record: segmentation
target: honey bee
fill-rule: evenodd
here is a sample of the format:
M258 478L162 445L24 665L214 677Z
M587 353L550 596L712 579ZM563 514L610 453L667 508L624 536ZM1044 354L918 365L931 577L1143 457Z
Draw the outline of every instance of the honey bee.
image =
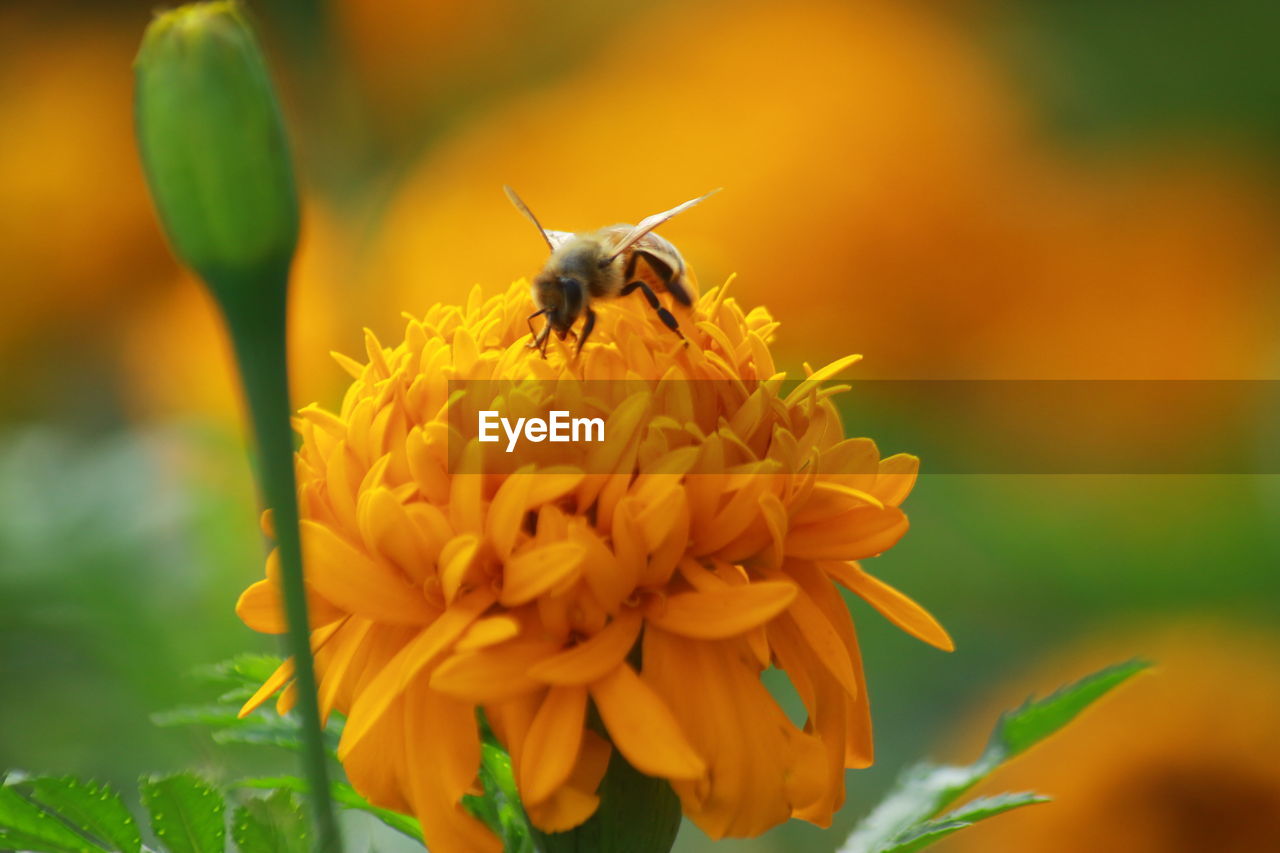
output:
M692 288L683 259L674 245L653 231L656 227L719 191L718 189L642 220L635 226L623 224L609 226L593 232L575 233L545 230L528 207L510 187L503 187L509 199L538 229L551 251L550 257L531 285L532 299L538 310L527 318L533 338L528 347L540 349L544 359L551 331L562 340L573 333L572 328L580 316L585 316L581 334L576 336L579 353L597 322L592 300L617 298L639 290L662 322L683 340L677 318L660 303L654 287L667 291L681 306L692 305ZM533 319L544 314L547 320L540 331L534 331Z

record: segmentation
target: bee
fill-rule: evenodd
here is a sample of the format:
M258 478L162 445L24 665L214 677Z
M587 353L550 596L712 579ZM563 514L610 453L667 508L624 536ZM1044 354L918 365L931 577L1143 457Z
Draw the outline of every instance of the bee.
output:
M579 353L591 334L597 320L592 301L622 297L639 290L665 326L684 340L676 317L660 303L654 287L667 291L680 304L687 307L692 305L692 288L683 259L674 245L652 231L660 225L719 191L718 189L642 220L635 226L623 224L609 226L593 232L575 233L545 230L528 207L510 187L503 186L508 198L538 229L551 251L550 257L532 283L531 292L536 311L527 318L533 338L528 347L539 349L545 359L550 333L554 331L561 340L574 333ZM580 336L571 331L580 316L585 317ZM533 321L540 316L547 317L541 331L535 331Z

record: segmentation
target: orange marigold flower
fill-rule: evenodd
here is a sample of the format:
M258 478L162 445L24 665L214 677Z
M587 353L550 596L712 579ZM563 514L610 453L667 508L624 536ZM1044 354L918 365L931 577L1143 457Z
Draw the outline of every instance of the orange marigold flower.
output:
M528 347L529 286L521 282L487 300L475 289L465 307L439 306L408 322L403 343L387 349L369 334L366 364L339 357L354 379L338 415L310 406L296 420L303 441L297 464L322 713L338 709L349 715L338 752L354 785L375 804L417 814L431 850L499 849L497 840L459 804L475 783L481 746L475 712L480 708L509 753L526 812L543 831L564 831L585 821L599 805L596 793L614 747L642 773L669 780L687 815L712 837L755 835L792 816L826 826L844 798L844 771L873 761L867 694L854 627L836 584L846 586L906 631L942 649L953 647L945 631L923 609L852 562L886 551L908 528L900 504L914 483L918 460L903 454L882 459L871 439L845 439L839 415L822 383L857 360L853 355L814 372L789 391L774 366L768 345L777 325L762 307L746 312L720 287L699 298L682 319L687 347L638 299L618 299L601 308L595 333L580 354L554 338L547 360ZM609 442L592 447L590 465L501 468L503 448L460 438L448 414L485 380L534 381L564 409L583 401L570 380L627 380L603 383ZM244 592L237 613L256 631L283 631L274 563L268 560L267 577ZM794 726L759 679L769 665L785 670L809 712L806 726ZM292 672L287 662L247 705L248 710L285 686ZM672 389L672 380L712 383L695 401ZM518 407L515 393L503 401L470 400L482 408ZM592 704L608 738L588 724ZM460 394L449 380L477 381Z

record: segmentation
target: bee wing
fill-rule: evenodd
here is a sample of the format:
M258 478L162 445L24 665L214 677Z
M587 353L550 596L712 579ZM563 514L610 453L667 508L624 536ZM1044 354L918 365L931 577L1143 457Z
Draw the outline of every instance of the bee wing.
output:
M576 236L573 232L567 232L561 231L549 230L544 233L553 251Z
M556 245L553 241L549 233L543 228L538 220L529 208L511 187L504 185L503 189L508 198L518 210L526 216L538 229L552 251L556 250Z
M680 213L701 202L720 191L720 187L702 196L685 202L664 212L647 217L635 226L612 247L611 254L608 260L611 261L657 227Z

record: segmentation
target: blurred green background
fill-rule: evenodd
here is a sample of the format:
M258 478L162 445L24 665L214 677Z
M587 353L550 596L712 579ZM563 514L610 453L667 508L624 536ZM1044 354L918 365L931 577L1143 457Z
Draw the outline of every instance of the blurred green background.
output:
M396 330L399 312L462 296L478 281L491 292L536 268L541 250L498 190L514 184L551 228L582 228L640 216L722 184L724 195L668 229L708 286L737 271L736 297L768 306L783 323L777 350L791 368L859 350L869 379L1277 379L1280 96L1279 6L1259 0L1149 4L1102 2L800 2L792 4L480 0L474 3L265 0L252 4L283 87L303 179L308 219L294 289L295 402L337 403L343 380L327 351L360 352L361 329ZM0 767L91 775L129 789L140 773L194 766L219 776L290 768L290 755L215 746L198 732L154 728L149 713L209 696L186 672L240 651L275 651L233 616L237 593L261 574L262 542L226 348L200 291L169 259L148 205L130 135L130 63L152 2L0 3L0 476ZM971 742L1010 690L1057 683L1041 662L1117 635L1117 656L1158 652L1157 636L1195 624L1197 641L1231 658L1241 630L1265 650L1280 607L1280 489L1275 476L931 476L927 457L903 543L869 567L932 609L958 641L952 657L915 643L855 601L876 721L877 766L849 775L849 802L830 831L796 823L726 849L832 851L905 763ZM1280 708L1223 696L1197 737ZM1258 420L1258 471L1275 470L1274 420ZM1167 423L1161 436L1201 441L1193 423ZM1190 696L1198 673L1171 665L1150 679L1185 679ZM964 442L964 430L932 417L922 427ZM1280 657L1272 653L1254 680L1280 682ZM678 850L711 847L687 825ZM1047 763L1034 784L1053 794L1055 768ZM1264 849L1277 838L1258 836L1239 849ZM376 838L359 823L353 841Z

